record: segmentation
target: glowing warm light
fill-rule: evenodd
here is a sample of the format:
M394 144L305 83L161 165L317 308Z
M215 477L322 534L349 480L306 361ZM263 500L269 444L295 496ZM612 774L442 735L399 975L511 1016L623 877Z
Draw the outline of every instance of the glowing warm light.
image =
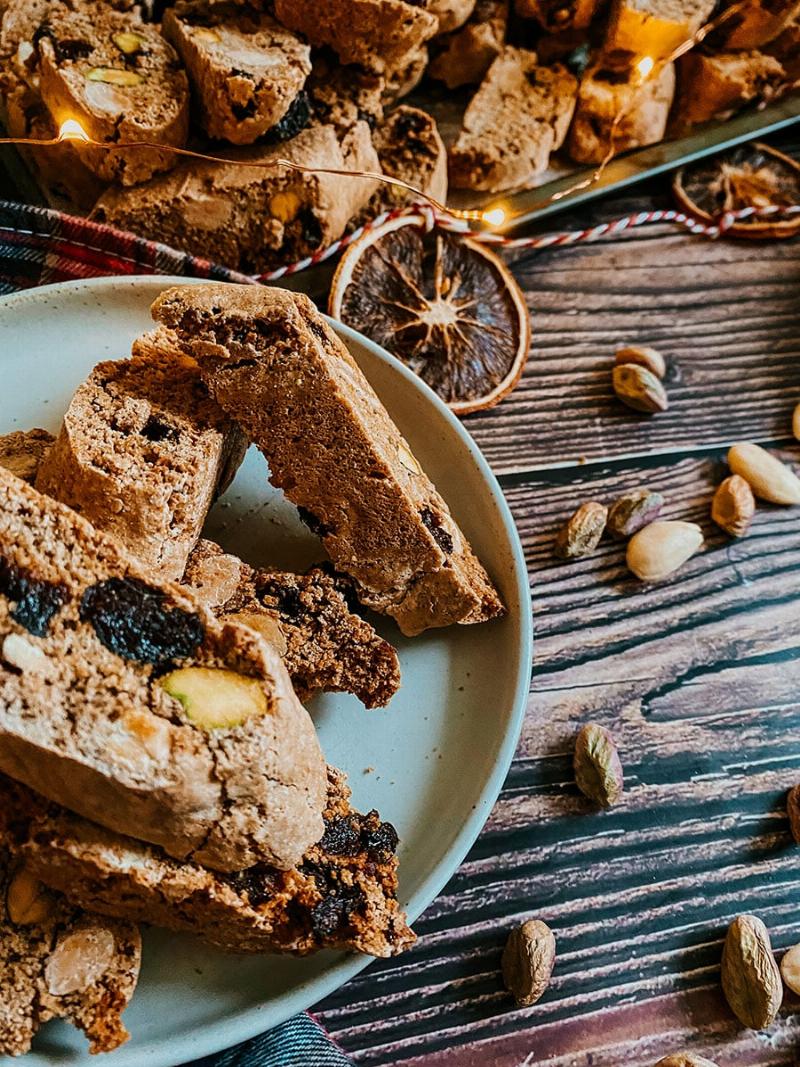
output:
M655 63L654 58L647 56L645 56L637 63L636 68L641 78L645 79L650 75L653 70Z
M86 132L77 120L71 119L67 119L61 124L58 135L59 141L77 141L85 143L90 143L90 138Z
M506 221L507 215L506 211L501 206L482 212L482 221L493 226L500 226Z

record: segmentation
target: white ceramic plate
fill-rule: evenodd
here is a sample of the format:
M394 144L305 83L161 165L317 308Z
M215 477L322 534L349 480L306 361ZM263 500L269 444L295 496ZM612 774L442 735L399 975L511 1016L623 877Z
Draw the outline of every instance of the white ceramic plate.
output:
M432 631L406 641L390 620L373 618L379 630L398 647L404 684L387 709L368 711L351 695L317 697L311 707L328 761L348 772L356 807L378 809L400 832L400 896L412 920L426 908L456 869L480 831L500 790L517 742L528 693L531 658L531 614L525 561L513 521L494 477L466 431L427 387L382 349L347 328L334 324L451 508L497 584L510 610L506 619L483 625ZM305 959L225 956L187 938L148 930L140 985L125 1018L133 1040L102 1061L110 1067L170 1067L246 1040L321 1000L370 962L366 957L327 952ZM141 277L66 283L16 294L0 302L0 433L37 426L56 431L73 391L98 360L127 356L133 338L150 327L149 305L162 289L187 279ZM320 545L299 522L292 506L267 485L265 461L251 449L229 492L216 505L207 525L207 534L251 562L303 568L320 557ZM66 1024L48 1025L35 1041L26 1067L89 1064L84 1038Z

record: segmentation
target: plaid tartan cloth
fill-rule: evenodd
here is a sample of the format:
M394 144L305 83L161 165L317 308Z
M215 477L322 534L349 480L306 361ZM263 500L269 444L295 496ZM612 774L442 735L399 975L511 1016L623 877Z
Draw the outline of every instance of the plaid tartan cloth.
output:
M0 295L26 288L93 276L151 274L181 275L252 284L252 278L174 249L113 228L51 210L0 200ZM352 1067L352 1062L311 1016L304 1014L295 1017L265 1034L228 1051L196 1061L193 1067Z

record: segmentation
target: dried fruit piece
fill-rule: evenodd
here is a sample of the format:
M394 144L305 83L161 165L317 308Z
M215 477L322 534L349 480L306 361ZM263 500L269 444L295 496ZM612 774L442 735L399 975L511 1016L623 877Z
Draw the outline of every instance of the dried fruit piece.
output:
M97 982L106 972L113 962L115 953L115 940L110 930L105 927L97 926L75 931L60 938L46 965L45 978L49 993L53 996L61 996L84 991Z
M674 572L702 547L704 542L702 531L696 524L671 520L659 520L646 526L635 534L628 543L626 561L629 568L639 579L646 581L657 581Z
M669 404L666 392L659 378L644 367L633 363L615 365L612 374L613 387L619 399L628 406L638 411L651 413L667 411Z
M800 844L800 785L795 785L789 792L787 796L787 813L789 818L791 833L796 843Z
M701 1056L699 1056L687 1051L682 1051L663 1058L656 1063L654 1067L718 1067L715 1063Z
M123 31L112 34L112 41L121 52L126 55L134 55L141 51L144 44L144 39L139 35L133 32L127 31Z
M121 70L117 68L97 67L91 69L85 77L90 81L111 84L122 87L131 87L140 84L144 79L142 74L133 70Z
M673 180L673 194L683 209L706 222L718 220L722 214L748 207L761 208L772 205L786 207L800 203L800 163L781 152L762 143L756 142L739 146L727 154L702 161L680 169ZM766 216L755 215L735 221L726 230L726 237L731 235L758 239L788 237L800 231L800 217L776 215Z
M615 358L616 365L633 364L641 366L660 379L663 379L666 373L666 366L664 358L656 349L646 346L626 346L616 351Z
M514 277L496 254L484 244L449 234L426 235L418 216L406 216L391 220L362 236L344 255L334 276L329 303L329 314L380 343L415 372L460 416L496 404L517 384L529 351L530 321L525 300Z
M612 736L606 729L598 724L590 723L583 726L577 735L574 754L574 771L577 786L588 798L605 807L609 807L618 801L623 792L624 782L623 770L617 749Z
M665 498L659 493L646 488L640 488L625 493L614 502L609 511L606 529L612 538L625 541L640 529L656 520L661 512Z
M600 503L590 500L579 507L560 531L556 538L555 551L560 558L576 558L586 556L595 550L605 529L608 509Z
M12 922L18 925L32 925L44 922L49 918L53 910L51 898L47 894L42 884L23 867L12 878L7 888L6 897L6 908L8 916Z
M739 475L734 474L723 481L717 489L712 502L711 515L714 522L733 537L742 537L747 533L755 511L755 500L749 483Z
M39 647L34 645L22 635L11 633L4 637L0 654L3 660L23 673L44 677L52 675L53 665L49 658Z
M162 677L159 681L168 694L180 701L189 719L207 730L235 728L254 716L266 713L267 707L262 684L258 679L248 677L226 669L198 667L187 667L172 672Z
M739 442L732 446L728 453L728 464L731 470L746 480L756 496L769 502L785 505L800 504L800 478L788 467L770 453L756 444L747 442Z
M800 995L800 943L788 949L781 960L780 969L780 973L784 983L792 992Z
M555 960L556 944L554 934L547 924L539 920L528 920L511 932L503 952L501 966L505 986L512 994L517 1005L527 1007L537 1002L545 992L549 984Z
M731 1009L744 1026L757 1030L765 1029L773 1022L781 1006L783 992L780 973L773 955L769 934L763 922L755 916L745 914L737 917L729 927L723 947L721 971L722 987Z

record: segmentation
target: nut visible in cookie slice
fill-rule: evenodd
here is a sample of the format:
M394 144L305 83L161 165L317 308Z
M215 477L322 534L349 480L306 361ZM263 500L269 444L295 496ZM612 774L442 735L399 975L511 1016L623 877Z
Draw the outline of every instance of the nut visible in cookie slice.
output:
M53 996L63 996L83 992L96 983L109 969L114 961L116 946L114 937L110 930L103 926L90 926L69 933L59 939L45 966L45 979L49 993Z
M170 672L159 680L166 692L181 703L189 719L206 730L229 729L241 725L253 716L266 714L267 706L261 681L223 668L187 667Z
M8 885L6 893L6 909L9 919L16 925L33 925L45 922L53 912L53 903L42 883L22 866L12 878Z
M124 55L133 55L141 51L145 43L142 36L130 31L121 31L112 35L112 39L114 43Z
M247 626L259 633L262 637L273 645L281 656L285 656L287 651L287 642L286 637L277 618L271 613L259 613L251 611L242 611L226 616L231 620Z

